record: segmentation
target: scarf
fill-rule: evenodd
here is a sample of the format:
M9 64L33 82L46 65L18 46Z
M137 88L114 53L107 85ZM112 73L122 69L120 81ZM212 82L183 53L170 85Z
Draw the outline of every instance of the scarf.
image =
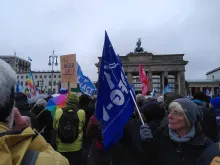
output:
M185 135L180 138L179 137L179 136L176 132L169 128L169 135L171 139L175 142L180 143L185 143L190 141L195 135L195 126L192 126L192 127Z

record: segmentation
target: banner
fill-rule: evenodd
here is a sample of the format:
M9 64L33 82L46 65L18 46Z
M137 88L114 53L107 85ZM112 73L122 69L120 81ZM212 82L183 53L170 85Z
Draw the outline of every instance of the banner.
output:
M105 39L102 57L100 69L99 80L98 84L99 84L97 99L96 110L96 115L97 119L101 122L102 126L102 131L104 142L104 148L106 149L110 146L118 141L122 137L123 133L123 128L127 121L134 112L134 103L131 96L131 92L130 86L125 76L120 59L116 55L112 45L106 32L105 33Z
M77 83L76 66L76 55L74 54L69 54L71 55L66 55L60 56L61 72L61 79L62 87L65 86L69 91L70 89L71 88L75 88L77 87ZM69 87L68 85L69 83Z
M90 79L86 76L84 76L84 75L79 64L77 62L77 76L80 88L81 91L86 94L92 97L94 94L96 90L96 88Z
M139 65L139 79L142 83L142 93L145 97L148 91L148 79L145 73L144 69L142 65Z

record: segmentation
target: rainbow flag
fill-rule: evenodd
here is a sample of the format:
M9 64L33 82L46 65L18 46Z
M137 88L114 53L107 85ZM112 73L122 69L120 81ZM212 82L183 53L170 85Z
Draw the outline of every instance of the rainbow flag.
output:
M36 86L35 85L33 77L31 70L28 76L28 80L26 82L27 86L29 86L30 91L29 92L31 96L32 98L32 96L36 96L38 90Z

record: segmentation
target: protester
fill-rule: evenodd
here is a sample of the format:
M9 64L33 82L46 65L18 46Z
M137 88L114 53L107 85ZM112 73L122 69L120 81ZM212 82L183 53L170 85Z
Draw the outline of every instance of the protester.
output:
M159 165L163 164L164 165L194 165L201 154L211 143L210 139L205 138L202 132L198 126L198 122L200 122L202 118L202 113L198 106L188 99L183 98L181 99L177 99L172 102L169 106L169 113L168 117L169 119L169 123L167 127L159 130L153 136L150 129L148 125L142 125L140 129L141 138L142 138L145 151L149 157L149 164Z
M70 92L67 97L66 103L66 107L62 109L57 109L54 117L53 126L54 128L57 132L57 151L58 151L68 159L70 163L70 165L80 165L81 157L81 153L83 137L83 128L85 124L85 114L84 110L80 109L78 109L79 99L78 95L74 92Z
M163 128L161 127L166 127L168 124L168 115L169 113L168 108L171 102L175 100L176 99L183 98L185 97L181 95L173 92L169 92L168 94L168 92L164 95L166 99L164 100L165 102L161 104L160 105L161 108L164 108L165 112L165 116L163 120L161 122L160 127Z
M208 103L208 98L204 92L196 92L193 98L193 102L197 104L198 106L202 107L206 107L206 106Z
M211 99L210 104L210 111L213 111L214 112L216 117L216 121L217 133L216 133L217 135L216 140L219 141L220 141L220 97L215 97ZM212 132L214 131L216 130L212 130Z
M145 99L143 94L137 94L136 97L136 102L138 107L141 108L142 107L144 103L144 99Z
M1 154L0 164L20 164L23 162L27 164L35 163L37 165L55 165L53 164L67 165L69 164L67 159L57 152L53 150L51 146L45 141L41 135L36 133L29 127L31 124L29 117L21 116L17 108L14 108L15 95L14 91L15 91L16 80L17 76L13 69L4 61L0 60L0 105L0 139L1 143L0 148L0 156Z
M31 113L30 110L30 109L27 96L23 93L19 92L15 94L15 107L18 108L21 114L21 115L26 116L28 116L30 118L32 127L33 128L39 131L38 122L35 114Z
M53 121L52 117L51 112L46 110L45 108L46 104L46 100L42 98L35 103L31 110L31 114L32 113L36 115L39 127L39 131L44 138L49 143L55 148L55 144L53 143L51 138L52 138L51 134L53 130Z
M152 132L154 133L157 128L159 127L161 122L165 115L165 111L164 109L160 107L159 103L155 101L156 102L151 102L144 105L140 110L144 116L146 120L146 122L149 126Z
M104 151L103 139L102 135L102 131L100 122L96 119L95 115L92 115L89 121L89 122L86 133L87 141L90 141L91 146L90 148L90 152L88 156L88 161L87 165L110 165L112 160L112 158L109 152Z
M196 165L213 165L214 163L215 162L220 164L220 159L215 157L220 156L220 143L215 143L211 145L203 152L198 160Z
M208 102L208 99L205 93L201 92L196 92L194 96L193 101L195 103L199 106L203 113L203 120L201 122L202 129L205 135L209 138L214 142L218 141L217 140L217 131L218 133L216 122L216 115L214 111L206 107Z

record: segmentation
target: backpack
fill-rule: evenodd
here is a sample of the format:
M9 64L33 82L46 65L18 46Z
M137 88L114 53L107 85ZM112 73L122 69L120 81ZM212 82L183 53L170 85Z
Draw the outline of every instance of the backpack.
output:
M61 141L63 143L72 143L78 138L79 132L78 128L79 126L79 119L77 114L77 110L70 110L66 108L64 108L63 111L63 113L59 120L58 129L58 137Z

